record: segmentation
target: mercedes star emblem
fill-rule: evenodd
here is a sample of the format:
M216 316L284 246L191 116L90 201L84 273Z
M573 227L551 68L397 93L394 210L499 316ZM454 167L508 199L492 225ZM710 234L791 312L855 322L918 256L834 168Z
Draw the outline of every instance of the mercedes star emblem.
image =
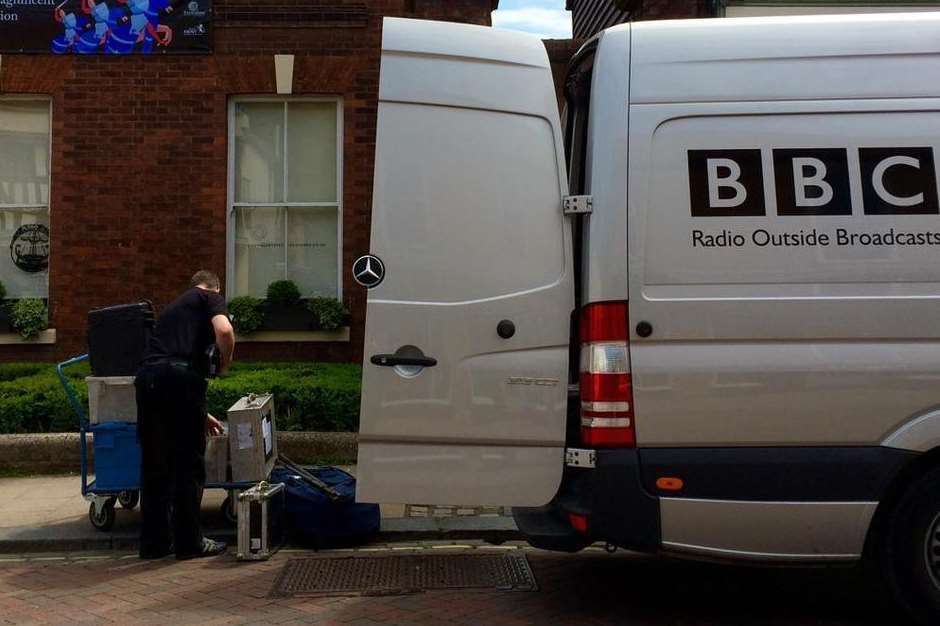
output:
M370 290L377 286L383 281L385 274L385 267L383 262L377 257L373 255L365 255L356 260L353 266L353 275L356 282Z

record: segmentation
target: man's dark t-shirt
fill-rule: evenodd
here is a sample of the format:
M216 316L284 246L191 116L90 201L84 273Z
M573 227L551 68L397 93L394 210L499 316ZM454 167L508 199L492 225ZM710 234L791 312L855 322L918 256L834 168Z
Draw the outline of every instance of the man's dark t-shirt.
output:
M150 363L164 359L176 359L193 361L205 353L209 346L216 342L211 319L217 315L228 315L224 297L217 293L193 287L181 295L161 312L152 335L146 361Z

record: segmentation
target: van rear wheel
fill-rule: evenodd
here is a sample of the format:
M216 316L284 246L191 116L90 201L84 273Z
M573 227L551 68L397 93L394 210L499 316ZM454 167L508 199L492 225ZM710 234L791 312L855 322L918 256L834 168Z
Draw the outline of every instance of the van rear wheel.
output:
M880 568L894 596L919 624L940 624L940 467L927 473L910 486L889 516L880 551Z

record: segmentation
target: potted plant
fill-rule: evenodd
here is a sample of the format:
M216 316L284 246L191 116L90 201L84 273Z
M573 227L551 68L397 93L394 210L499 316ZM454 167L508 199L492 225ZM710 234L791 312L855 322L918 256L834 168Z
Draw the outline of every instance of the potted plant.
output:
M348 323L349 311L343 303L336 298L326 297L315 297L308 300L307 305L308 310L315 316L317 327L323 330L335 330Z
M293 281L287 280L279 280L270 284L267 291L267 296L264 306L264 329L280 331L291 330L310 330L314 328L315 318L302 301L299 289Z
M35 339L40 333L48 328L48 309L45 301L38 298L24 298L17 301L12 308L11 314L12 326L21 336L25 340Z
M231 316L233 325L237 333L241 335L247 335L253 333L263 326L265 318L264 304L262 300L249 296L241 296L232 299L228 305L229 312Z

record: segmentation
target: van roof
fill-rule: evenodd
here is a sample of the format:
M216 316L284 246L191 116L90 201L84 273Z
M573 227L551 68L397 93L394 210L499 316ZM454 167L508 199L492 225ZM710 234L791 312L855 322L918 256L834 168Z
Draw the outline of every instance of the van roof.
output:
M542 41L534 35L482 26L401 18L385 17L383 27L383 52L428 56L453 57L544 68L549 66L548 56Z
M940 12L712 19L639 22L606 30L603 37L632 37L631 103L840 99L940 97L940 67Z

